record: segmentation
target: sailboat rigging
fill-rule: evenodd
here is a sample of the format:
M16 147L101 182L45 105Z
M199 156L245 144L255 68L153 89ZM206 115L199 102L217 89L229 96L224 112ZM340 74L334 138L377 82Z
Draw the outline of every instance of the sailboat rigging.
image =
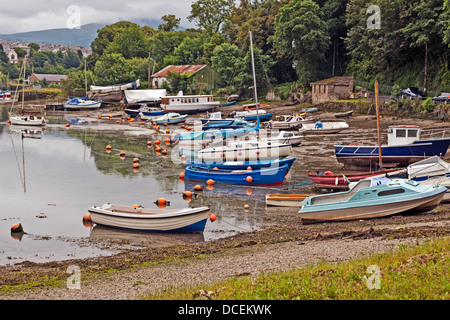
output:
M88 100L87 81L87 71L86 60L84 60L85 85L85 98L73 97L75 98L70 99L64 103L64 108L67 109L99 109L102 103L101 101Z
M12 125L38 126L44 126L47 124L47 120L41 116L27 115L21 114L23 115L14 115L12 112L12 108L14 107L15 97L9 112L9 120ZM19 81L18 81L16 89L15 98L17 95L20 79L24 82L25 78L26 70L26 63L27 61L25 57L20 73ZM25 91L23 85L22 90L22 106L21 108L23 113L24 105L24 99ZM23 78L22 75L22 68L23 70Z

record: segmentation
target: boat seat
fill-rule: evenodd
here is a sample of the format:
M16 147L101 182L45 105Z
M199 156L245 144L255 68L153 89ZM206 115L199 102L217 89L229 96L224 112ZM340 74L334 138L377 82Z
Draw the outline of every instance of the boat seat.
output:
M356 194L359 189L366 187L370 187L371 185L371 181L369 180L363 180L365 181L361 181L350 190L350 191L342 193L332 194L322 197L320 196L311 198L311 205L325 204L329 203L340 202L345 202L349 200Z

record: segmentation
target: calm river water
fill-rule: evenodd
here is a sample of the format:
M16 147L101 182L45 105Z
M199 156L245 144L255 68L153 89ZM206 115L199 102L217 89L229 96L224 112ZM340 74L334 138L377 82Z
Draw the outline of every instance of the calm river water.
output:
M184 164L172 161L170 154L166 156L156 154L155 147L147 147L147 140L155 140L151 130L128 134L120 130L96 130L95 124L89 125L89 130L82 126L65 127L64 119L52 119L44 132L30 133L31 128L6 125L7 114L3 107L0 122L0 204L0 265L13 264L24 261L45 262L56 260L88 257L111 254L111 250L89 240L105 238L114 234L113 230L83 225L82 219L89 207L109 202L128 205L139 204L145 207L155 207L154 201L161 197L170 201L170 208L210 205L217 218L215 222L208 221L203 235L194 235L192 241L205 241L261 228L266 215L264 197L265 193L274 193L274 188L241 188L228 186L214 186L212 190L204 189L203 194L190 202L186 202L181 195L186 190L193 190L193 185L179 180L179 174L184 171ZM155 245L178 241L176 236L160 239L160 235L123 233L117 235L129 239L136 237L154 237ZM10 232L11 225L21 223L26 233L20 238L14 237ZM134 157L139 157L141 166L138 172L133 171L132 162ZM124 160L120 159L119 154L123 149L127 154ZM108 154L105 149L108 144L112 146L112 151ZM250 210L243 211L244 204L250 204Z

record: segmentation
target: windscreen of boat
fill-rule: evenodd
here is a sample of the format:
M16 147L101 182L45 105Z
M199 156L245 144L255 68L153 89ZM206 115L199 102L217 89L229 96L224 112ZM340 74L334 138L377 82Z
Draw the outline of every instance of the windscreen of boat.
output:
M380 196L384 196L400 194L405 193L405 190L402 188L394 188L396 189L392 189L381 191L376 195Z
M343 202L350 200L361 188L370 187L371 185L371 180L361 180L350 190L347 192L343 192L339 193L331 194L324 196L311 197L311 205L326 204L330 203Z

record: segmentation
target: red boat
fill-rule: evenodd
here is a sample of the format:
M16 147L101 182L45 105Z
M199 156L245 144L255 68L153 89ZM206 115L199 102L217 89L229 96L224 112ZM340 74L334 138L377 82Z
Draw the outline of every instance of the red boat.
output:
M334 174L328 170L324 173L312 173L307 175L314 183L318 187L326 189L346 189L351 182L356 182L362 179L374 177L389 176L394 176L403 174L407 170L403 169L386 169L378 171L369 172L342 174Z

